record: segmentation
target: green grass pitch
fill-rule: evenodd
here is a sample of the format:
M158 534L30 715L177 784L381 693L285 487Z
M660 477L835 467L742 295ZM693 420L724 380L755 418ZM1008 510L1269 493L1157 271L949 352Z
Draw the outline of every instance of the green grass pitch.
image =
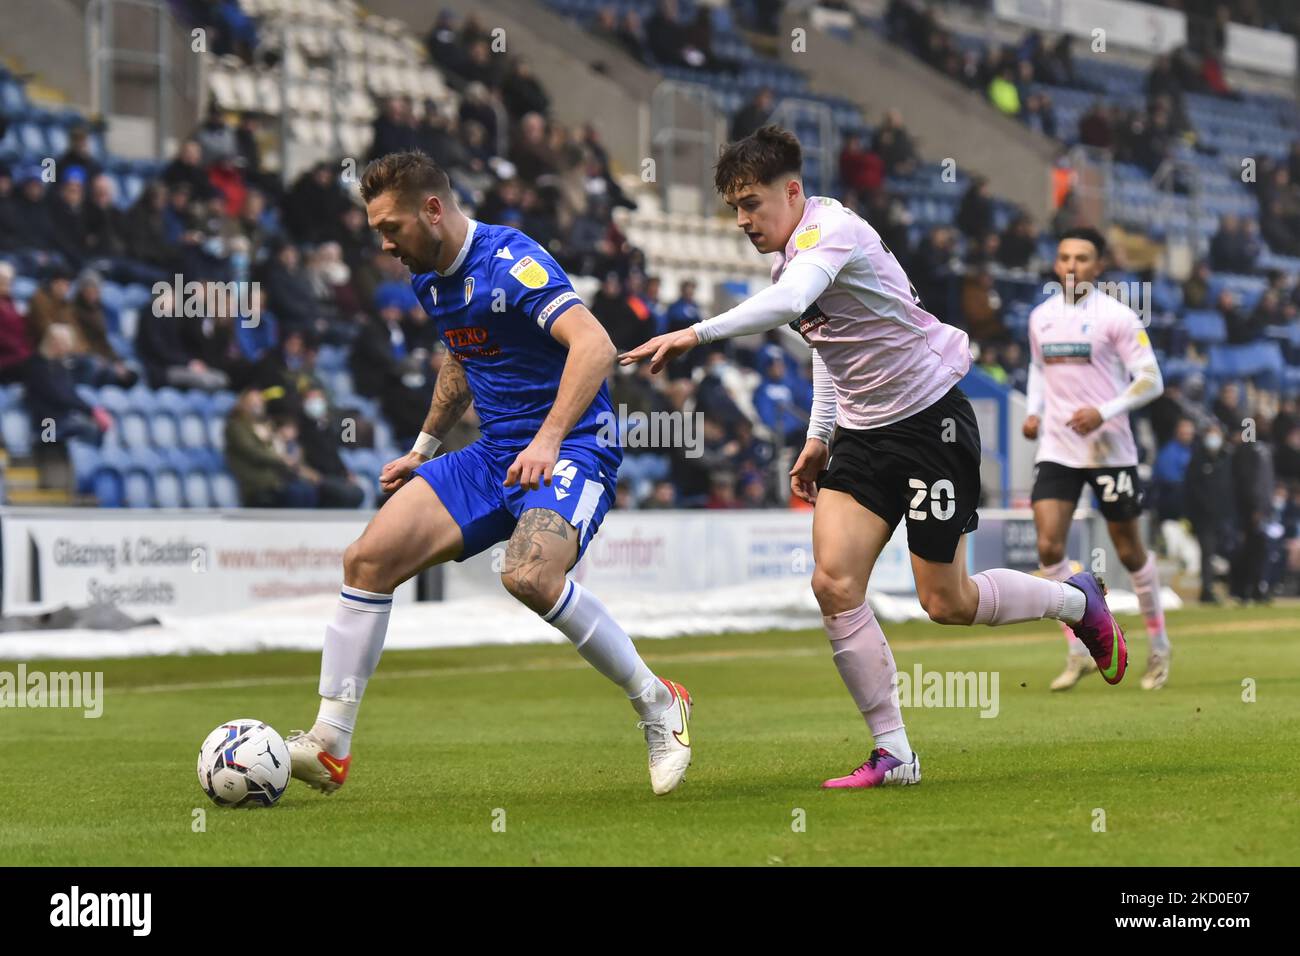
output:
M1212 865L1300 863L1300 627L1294 605L1258 609L1188 609L1169 616L1175 654L1170 684L1158 693L1139 689L1147 647L1139 618L1129 618L1131 667L1121 686L1107 687L1095 673L1068 694L1046 690L1063 660L1063 641L1052 621L1006 628L945 628L925 622L887 627L900 670L999 672L999 714L990 720L972 708L907 708L903 714L924 766L921 786L862 792L822 792L819 781L857 766L869 749L864 726L841 685L821 632L788 632L639 642L654 670L685 683L695 696L694 763L679 791L656 799L649 789L643 741L630 707L565 644L387 653L363 704L351 780L328 799L295 782L273 810L223 810L209 804L194 776L198 744L212 727L235 717L258 717L286 734L315 717L318 655L301 653L28 664L28 669L103 670L107 700L100 720L66 710L0 709L0 865L676 864L803 865L985 864ZM1255 702L1243 701L1245 679L1253 679ZM195 810L204 810L205 830L195 833Z

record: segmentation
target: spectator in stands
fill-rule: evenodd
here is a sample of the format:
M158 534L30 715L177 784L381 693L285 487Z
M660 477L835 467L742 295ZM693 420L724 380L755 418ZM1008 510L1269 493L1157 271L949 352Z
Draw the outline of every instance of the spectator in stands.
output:
M786 446L792 448L803 448L808 426L808 414L805 406L798 401L790 385L786 380L786 363L778 348L776 352L765 352L765 365L760 370L763 377L753 394L753 405L763 424Z
M1031 218L1023 213L1019 213L1010 223L1000 238L996 257L999 264L1008 269L1030 269L1036 266L1038 235Z
M90 131L85 125L78 125L69 132L69 146L57 162L58 178L63 180L72 169L79 169L84 181L89 182L93 180L103 172L103 167L94 157L90 137Z
M89 404L77 394L73 378L67 366L75 347L75 334L69 326L57 323L46 328L37 352L25 365L25 401L31 418L33 430L46 436L53 425L52 440L61 443L74 439L97 445L101 443L103 434L111 425L111 418L104 409Z
M298 439L303 455L302 475L316 487L319 508L358 508L365 497L356 477L345 466L340 455L341 431L338 422L331 414L325 393L319 389L312 389L303 396L301 406L302 411L297 423Z
M1229 451L1224 446L1223 431L1217 423L1211 423L1195 446L1187 467L1184 485L1184 510L1191 523L1201 551L1201 579L1200 602L1205 603L1219 603L1214 591L1214 559L1229 546L1233 516L1231 510L1233 499L1232 471Z
M284 223L291 236L298 242L314 244L332 239L342 213L350 202L339 187L339 168L322 161L300 176L286 197L284 204Z
M1197 263L1192 274L1182 285L1183 302L1185 309L1202 309L1208 307L1209 297L1209 283L1212 276L1212 271L1208 262L1202 260Z
M268 305L277 316L285 330L296 329L309 331L315 335L322 331L315 303L314 293L309 279L302 267L298 250L291 242L283 241L273 247L262 277L262 281Z
M180 261L175 248L169 240L167 223L168 209L168 192L166 186L159 182L153 182L148 184L125 216L123 226L127 252L134 259L157 268L166 274L173 274L180 269Z
M1108 104L1101 100L1096 100L1079 120L1079 140L1082 145L1107 150L1111 149L1113 143L1112 120L1112 111Z
M963 196L955 218L956 225L967 238L980 242L993 231L993 203L990 197L988 182L983 176L976 176L973 180Z
M512 145L509 158L522 178L527 181L536 181L542 177L556 173L560 167L560 159L551 148L547 135L546 122L541 114L534 112L526 114L520 121L518 133Z
M709 494L704 507L711 510L732 510L746 507L737 499L735 491L736 478L734 474L728 471L721 471L712 473Z
M38 344L43 341L49 326L56 324L66 325L71 329L75 326L75 317L70 300L73 274L64 268L54 268L29 301L26 321L28 342Z
M890 109L885 112L881 126L877 129L873 149L881 158L884 163L886 175L894 177L908 177L917 169L919 159L914 143L904 124L901 112L896 109Z
M136 355L144 367L147 382L153 389L168 385L181 388L222 389L228 385L228 377L220 370L209 368L203 361L187 352L182 342L180 327L183 320L174 316L175 307L172 286L162 285L156 293L151 307L140 311L136 336Z
M209 167L209 181L215 195L224 199L224 212L237 219L242 216L243 206L248 194L248 186L239 167L238 157L233 153L222 156Z
M884 162L879 154L865 146L862 136L855 132L846 137L839 158L840 177L844 188L869 197L882 187L885 173Z
M1160 521L1177 521L1184 517L1185 506L1183 490L1187 471L1192 457L1195 438L1195 425L1191 419L1184 418L1177 423L1174 437L1160 448L1153 467L1154 504Z
M12 251L21 247L23 234L25 230L16 206L13 188L14 182L9 166L0 161L0 251Z
M1046 136L1055 138L1057 134L1057 128L1055 114L1050 97L1042 93L1032 93L1026 98L1024 112L1021 118L1029 128Z
M12 296L12 284L16 274L14 266L0 259L0 384L9 384L24 379L26 362L32 357L33 351L27 331L26 323Z
M1220 219L1219 228L1211 240L1209 254L1210 263L1214 269L1234 273L1250 273L1260 250L1257 242L1253 242L1246 233L1241 222L1235 214L1224 214Z
M83 218L84 244L87 256L93 259L124 257L127 253L125 237L126 229L123 215L116 205L116 188L114 182L107 176L100 174L91 179L90 200L85 204Z
M247 507L311 508L317 505L316 488L299 474L297 457L291 448L276 448L274 429L265 412L265 401L261 391L255 388L247 388L240 395L226 421L225 438L225 454L227 466L239 486L242 505Z
M198 199L206 199L211 193L211 187L202 162L202 148L196 140L190 139L183 142L176 157L163 171L162 180L170 189L182 184L188 186L190 195Z
M1261 330L1256 329L1251 316L1246 314L1239 306L1236 294L1225 287L1219 293L1215 301L1215 307L1222 315L1225 321L1229 342L1233 344L1244 344L1255 340Z
M1234 382L1230 382L1223 385L1212 407L1213 414L1223 426L1227 434L1233 434L1234 430L1240 430L1246 411L1242 399L1240 386Z
M52 224L50 218L50 206L41 167L35 165L17 174L18 192L13 204L15 217L22 226L18 236L18 247L53 253L57 248Z
M639 316L632 306L622 280L617 272L611 271L606 276L591 305L591 310L605 328L619 351L625 351L647 340L650 336L649 316Z
M78 382L95 386L111 384L123 388L130 388L138 381L139 375L127 365L110 342L108 328L109 324L101 298L101 279L93 270L86 270L78 277L76 295L72 303L72 310L77 336L80 340L81 353L74 358L73 375Z
M1238 543L1230 559L1230 593L1242 603L1251 601L1264 602L1268 600L1264 578L1267 544L1266 527L1275 481L1271 450L1267 442L1256 440L1239 425L1232 433L1234 448L1231 465L1231 478L1239 538ZM1259 432L1268 433L1261 420Z
M1300 487L1300 421L1289 426L1282 441L1276 443L1275 456L1275 470L1277 478L1294 486Z
M630 7L625 10L615 33L615 39L632 57L642 64L650 64L652 59L645 29L640 16L636 9Z
M730 126L730 140L733 142L746 137L768 123L775 105L775 98L772 90L765 86L758 89L750 100L743 104L733 117Z
M1017 88L1015 70L1010 66L1005 66L996 73L988 85L987 94L990 101L995 108L1006 115L1014 117L1019 115L1021 111L1020 95Z
M1161 448L1174 439L1175 433L1181 422L1186 419L1196 422L1196 417L1190 405L1183 394L1183 384L1179 381L1167 378L1164 382L1164 389L1161 395L1146 407L1147 416L1151 424L1157 448Z
M419 144L419 136L409 97L391 96L384 100L380 113L374 121L372 131L372 144L367 159L372 160L391 153L415 149ZM327 178L323 184L329 185ZM306 181L300 178L299 183Z
M196 131L193 138L199 145L203 164L207 166L232 158L238 154L238 139L234 128L228 123L225 115L213 100L208 107L208 114L204 121Z
M962 269L961 263L956 251L956 235L950 227L936 225L919 243L908 270L917 289L922 302L929 311L946 320L953 318L949 313L950 286Z
M360 395L377 399L386 418L399 438L413 440L420 432L432 393L429 361L422 363L412 357L402 325L403 314L409 302L409 286L405 294L391 287L382 287L376 296L377 314L367 318L364 328L352 345L348 361L355 388Z
M489 155L496 156L500 148L498 118L496 110L498 99L486 85L481 83L468 83L465 88L458 114L459 122L463 128L472 121L476 123L485 131L485 149Z
M450 10L443 9L438 14L433 25L425 39L425 45L432 61L438 68L453 76L459 76L464 68L465 53L463 44L456 31L454 15Z
M685 25L679 20L676 0L659 0L654 13L646 23L646 37L653 59L660 65L682 65L681 52Z
M49 221L53 246L73 268L79 268L83 263L87 253L84 220L85 177L79 168L75 168L63 176L49 196Z
M501 93L502 101L511 120L518 120L528 113L535 112L546 118L549 114L550 98L533 74L530 63L522 58L515 58L502 84Z
M1024 350L1019 343L1013 340L1005 343L1001 349L1000 361L1007 377L1006 384L1013 389L1023 392L1027 392L1028 373L1028 361Z

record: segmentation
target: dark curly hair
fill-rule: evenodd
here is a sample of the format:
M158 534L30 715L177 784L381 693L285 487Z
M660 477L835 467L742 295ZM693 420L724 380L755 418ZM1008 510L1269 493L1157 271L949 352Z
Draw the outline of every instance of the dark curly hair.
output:
M715 169L715 188L719 194L725 196L751 184L768 184L782 175L799 176L803 166L801 146L795 134L776 125L765 125L750 135L727 145L721 151Z

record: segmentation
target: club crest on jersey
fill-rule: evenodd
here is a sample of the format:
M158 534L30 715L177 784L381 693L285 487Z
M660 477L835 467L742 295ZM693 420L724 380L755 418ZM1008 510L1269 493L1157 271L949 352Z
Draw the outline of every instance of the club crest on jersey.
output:
M825 324L829 321L828 317L814 302L796 319L789 323L790 328L806 338L808 332Z
M466 278L464 285L464 293L465 303L467 306L470 302L474 288L475 281L474 277L471 276Z
M510 275L527 288L536 289L545 286L549 278L548 274L545 268L531 256L525 256L509 269Z
M815 247L820 241L820 225L815 223L806 226L796 232L795 237L795 246L798 251L805 251Z

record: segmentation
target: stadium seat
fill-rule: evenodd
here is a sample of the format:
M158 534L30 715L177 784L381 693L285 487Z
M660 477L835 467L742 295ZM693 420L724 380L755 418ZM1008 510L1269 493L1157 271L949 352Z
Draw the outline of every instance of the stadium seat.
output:
M93 480L101 460L100 450L95 445L71 439L66 445L70 463L74 477L74 486L77 493L88 494L93 492Z
M219 450L224 450L225 430L225 421L224 417L212 417L206 420L206 426L208 433L208 442L210 446Z
M183 489L186 505L190 508L210 508L213 504L212 489L206 473L201 471L189 471L184 474L183 481Z
M164 470L154 475L154 493L156 506L162 508L183 508L185 504L181 482L176 472L169 470Z
M150 473L137 468L126 471L124 478L123 500L126 507L131 508L148 508L153 507L153 481Z
M122 445L129 449L147 448L150 444L148 422L144 415L138 411L130 411L118 417L116 426L120 429Z
M154 446L161 449L168 448L176 448L179 444L179 429L176 418L170 412L156 412L149 418L150 434Z
M203 417L194 412L186 412L180 418L178 425L178 444L184 448L207 448L209 439L208 432Z
M0 435L3 439L4 445L11 456L25 457L31 453L33 441L29 416L25 409L18 407L7 407L0 415Z
M1184 325L1190 340L1203 344L1216 344L1225 342L1227 337L1226 323L1221 313L1215 310L1190 310L1184 316Z
M232 477L226 471L211 475L212 496L215 506L222 508L236 508L240 506L240 499L237 485Z
M123 474L115 468L108 466L101 466L94 473L91 479L91 490L101 507L112 508L123 508L125 496Z

